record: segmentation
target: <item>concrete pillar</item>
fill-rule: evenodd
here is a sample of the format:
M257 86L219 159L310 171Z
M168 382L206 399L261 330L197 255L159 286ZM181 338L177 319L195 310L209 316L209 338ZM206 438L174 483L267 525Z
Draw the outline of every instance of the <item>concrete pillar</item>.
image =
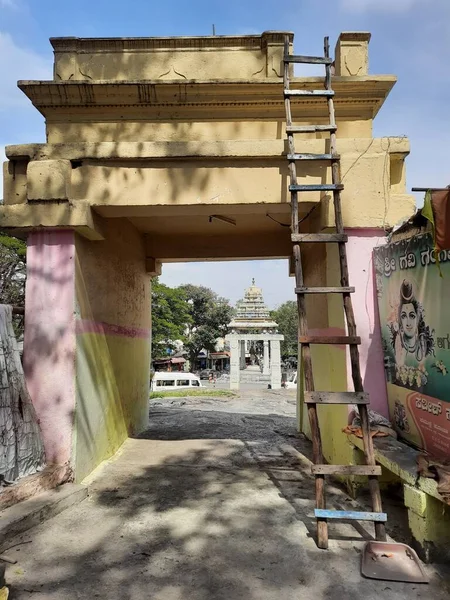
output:
M280 340L271 340L271 362L270 360L271 368L271 385L272 389L281 389L281 365Z
M236 338L231 338L230 341L230 389L239 389L240 359L240 341Z
M27 269L25 315L26 324L24 338L24 371L29 392L40 424L47 462L58 464L70 463L72 458L73 421L76 405L76 389L75 356L76 352L75 293L75 234L71 231L60 231L55 230L30 233L27 242Z
M269 375L270 373L270 369L269 348L269 340L264 340L263 342L264 346L263 363L263 374L265 375Z
M240 369L243 370L246 368L246 363L245 359L246 351L246 340L240 340Z
M450 558L450 507L434 497L404 482L404 502L408 510L408 523L414 539L413 545L425 562L448 562Z
M76 293L77 315L76 325L77 345L76 372L77 372L75 426L76 435L75 454L76 480L85 477L99 464L114 453L128 436L135 436L148 426L148 395L150 367L151 322L151 283L146 268L145 252L139 232L124 219L110 219L105 224L105 241L92 242L76 235Z
M364 76L368 74L368 45L370 40L371 34L367 32L344 32L340 34L335 50L335 75L340 76Z
M74 472L76 481L80 481L103 461L113 455L128 436L140 433L148 425L148 398L150 355L150 280L145 268L145 255L140 234L125 221L113 219L105 227L106 239L92 242L70 231L42 231L33 233L28 237L25 315L24 368L28 387L40 424L48 463L69 464Z

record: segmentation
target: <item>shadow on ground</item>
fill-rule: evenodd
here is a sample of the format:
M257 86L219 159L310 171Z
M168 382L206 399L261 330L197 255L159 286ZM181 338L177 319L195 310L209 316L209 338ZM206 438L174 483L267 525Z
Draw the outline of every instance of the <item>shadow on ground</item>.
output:
M358 531L344 523L334 528L329 552L319 551L312 538L313 487L311 477L283 448L293 441L304 452L309 451L309 443L296 435L294 418L280 415L253 415L174 408L152 410L151 428L138 439L128 440L119 456L101 471L90 486L91 494L88 500L30 531L21 541L32 540L29 544L18 546L15 555L19 562L8 569L8 577L13 585L12 599L39 597L48 599L111 598L166 600L235 600L239 599L270 600L345 598L349 600L389 598L420 597L421 588L362 579L359 572L359 555L363 539L371 535L365 530ZM331 503L352 503L339 489L331 487ZM437 588L432 595L437 599L447 597Z

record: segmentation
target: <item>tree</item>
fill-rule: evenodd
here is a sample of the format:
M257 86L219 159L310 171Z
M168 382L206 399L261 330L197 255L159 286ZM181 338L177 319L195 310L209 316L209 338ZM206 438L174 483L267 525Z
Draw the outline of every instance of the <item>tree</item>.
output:
M275 310L271 312L271 317L279 324L279 332L284 335L284 340L281 344L281 352L283 359L293 355L297 356L298 349L298 345L297 341L298 337L298 318L297 303L293 299L282 304Z
M228 300L220 297L210 289L205 287L186 284L179 287L185 295L189 307L190 319L187 330L185 346L189 354L189 359L192 367L200 351L203 349L214 352L217 338L225 336L228 330L228 324L231 319L233 310Z
M26 243L14 237L4 234L0 234L0 303L10 305L23 307L25 302L26 261ZM14 320L14 327L17 338L23 334L23 317L16 317Z
M157 278L152 281L152 353L155 358L164 354L167 348L174 349L174 340L180 340L184 341L186 332L191 320L188 303L184 292L179 288L171 288L159 282Z

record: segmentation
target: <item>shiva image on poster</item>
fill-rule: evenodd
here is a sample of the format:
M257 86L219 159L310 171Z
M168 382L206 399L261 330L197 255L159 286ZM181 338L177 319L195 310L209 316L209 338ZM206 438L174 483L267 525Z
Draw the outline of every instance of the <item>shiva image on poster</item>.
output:
M388 324L391 335L391 343L394 351L395 361L395 370L396 382L404 387L409 387L413 389L419 389L426 385L428 378L428 373L425 367L425 359L429 356L434 356L435 352L434 331L426 324L424 308L415 295L412 283L405 279L400 286L399 295L398 315L396 320Z

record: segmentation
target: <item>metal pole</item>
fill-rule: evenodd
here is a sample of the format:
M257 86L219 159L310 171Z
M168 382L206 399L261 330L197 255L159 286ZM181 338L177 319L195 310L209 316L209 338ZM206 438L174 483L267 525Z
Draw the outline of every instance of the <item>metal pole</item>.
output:
M450 191L450 186L449 186L442 188L443 187L438 188L434 188L432 187L428 188L416 187L411 188L411 191L414 192L418 192L437 191Z

